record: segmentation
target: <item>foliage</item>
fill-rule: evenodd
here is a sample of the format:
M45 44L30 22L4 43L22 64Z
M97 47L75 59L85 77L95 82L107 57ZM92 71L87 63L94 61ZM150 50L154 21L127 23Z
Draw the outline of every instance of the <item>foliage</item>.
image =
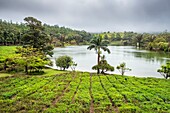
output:
M68 69L72 64L73 60L70 56L64 55L66 56L61 56L56 59L56 66L60 67L62 71L63 70Z
M75 71L76 66L77 68L77 63L75 62L70 62L70 69L71 67L72 71Z
M168 62L167 61L166 65L162 65L161 67L162 68L157 70L164 78L168 79L169 76L170 78L170 63Z
M90 44L87 49L92 50L90 49L94 49L96 52L98 56L97 60L97 64L99 67L100 60L100 54L102 53L101 50L105 51L109 53L110 53L110 51L107 47L108 45L108 41L103 39L104 38L100 35L97 36L93 37L95 38L92 38L91 42L91 46ZM97 72L99 75L100 71L98 67Z
M101 70L101 73L104 74L106 73L104 72L110 71L114 71L114 67L107 63L106 59L105 61L105 57L103 54L101 61L100 60L99 65L96 65L91 68L94 70L99 70L97 69Z
M98 34L100 33L89 33L83 30L84 31L73 30L69 28L64 27L61 27L57 25L51 26L46 24L42 25L40 21L32 17L26 17L25 19L27 23L14 23L11 21L7 22L6 20L2 21L0 18L0 45L22 45L27 43L29 46L29 42L35 46L36 40L40 40L38 44L39 45L44 45L41 43L45 43L42 41L47 41L45 42L49 44L47 45L42 47L42 50L49 50L53 49L50 47L55 46L76 45L83 45L89 44L90 40L95 36L100 35L103 39L108 40L110 45L123 46L128 46L126 45L133 46L138 46L138 47L150 50L158 51L162 51L169 52L170 50L170 33L166 31L165 32L155 33L145 33L141 34L130 31L128 33L127 31L121 32L105 32ZM36 39L32 41L26 41L25 37L28 37L28 39ZM35 22L34 24L29 20L33 20ZM31 29L34 29L31 34L30 30L32 30ZM49 53L45 51L47 54L51 54L51 52ZM37 28L34 26L38 26ZM37 38L33 38L35 37L39 37ZM45 47L48 46L49 48ZM44 40L41 39L43 38Z
M22 41L23 39L24 46L28 45L29 46L34 47L32 48L36 48L42 51L47 55L48 55L52 56L53 52L52 53L53 48L50 44L49 46L48 44L50 40L47 34L45 33L44 28L41 23L42 22L32 17L27 17L23 19L27 22L27 27L28 25L29 29L24 35Z
M41 71L45 65L49 64L50 62L49 60L42 51L39 51L38 49L30 47L22 48L18 47L16 53L22 55L18 58L16 59L18 60L16 60L18 64L25 67L25 71L28 75L28 69L30 69L30 72Z
M140 49L142 41L143 37L143 34L139 34L135 37L136 43L136 47L139 47Z
M127 71L131 71L131 69L126 67L126 63L122 62L124 63L122 63L118 66L116 67L119 71L121 74L121 75L125 75L123 74Z
M48 38L47 43L52 46L63 46L63 44L73 44L70 42L74 41L78 44L86 44L91 39L92 35L92 34L85 31L72 30L72 29L64 27L65 26L61 27L57 25L51 26L46 24L42 25L41 22L33 17L26 17L25 20L28 23L13 23L12 21L8 22L4 20L3 22L0 18L0 45L22 45L23 43L26 44L31 44L35 46L36 40L40 40L41 43L37 43L41 45L43 41L47 40ZM27 36L30 39L35 39L35 40L30 42L29 40L27 43L26 39ZM39 38L29 37L35 35ZM32 33L30 31L31 29L35 29L32 32ZM41 40L41 38L44 38L44 40ZM60 43L62 45L57 45ZM38 31L42 31L41 33ZM34 32L35 34L32 34Z
M21 47L13 47L13 50L10 46L9 49L11 48L12 49L8 51L12 51L7 55L8 54L2 54L2 56L0 56L0 70L4 70L10 72L12 71L17 72L23 71L25 67L25 72L28 74L29 69L31 74L33 71L34 73L37 72L42 72L42 67L43 69L45 65L50 63L49 59L46 56L43 52L38 50L38 49L30 47L23 48ZM3 48L7 48L3 50L7 50L8 47L5 47ZM17 53L14 53L15 52Z

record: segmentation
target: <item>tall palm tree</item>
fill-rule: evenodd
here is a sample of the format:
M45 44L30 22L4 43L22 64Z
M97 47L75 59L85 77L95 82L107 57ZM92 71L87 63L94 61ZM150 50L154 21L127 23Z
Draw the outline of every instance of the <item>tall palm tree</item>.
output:
M92 44L88 46L90 47L86 48L90 50L93 49L96 51L96 52L98 56L97 61L97 62L99 66L100 60L100 58L101 50L108 51L106 52L110 53L110 51L107 47L108 45L108 41L104 40L101 35L97 36L96 35L93 39L92 37L91 43ZM97 71L98 75L100 72L99 68Z

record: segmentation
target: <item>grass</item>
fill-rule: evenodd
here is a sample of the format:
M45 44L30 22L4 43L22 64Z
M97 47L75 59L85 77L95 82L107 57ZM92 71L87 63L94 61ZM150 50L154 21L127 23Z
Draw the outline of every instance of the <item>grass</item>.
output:
M15 54L15 51L17 46L0 46L0 56L6 56L10 55Z
M38 74L35 76L51 76L59 74L69 73L69 71L62 71L54 69L43 69L44 73L42 75L38 75ZM5 77L19 75L23 75L24 77L25 73L23 72L18 73L16 72L10 73L0 72L0 77ZM29 75L27 76L31 76L33 75Z
M109 44L112 46L123 46L123 43L120 41L114 41Z
M6 73L0 73L0 77L5 77L12 76L12 74Z
M45 74L39 76L51 76L64 73L69 73L66 71L62 71L54 69L43 69L44 73Z

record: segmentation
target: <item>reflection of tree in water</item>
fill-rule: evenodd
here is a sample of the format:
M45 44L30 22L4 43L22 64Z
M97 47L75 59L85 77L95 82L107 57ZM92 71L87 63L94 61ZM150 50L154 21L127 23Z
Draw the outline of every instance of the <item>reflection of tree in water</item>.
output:
M143 52L137 51L139 52L132 52L132 55L133 53L135 57L139 58L143 58L147 61L155 63L156 62L160 62L162 64L163 63L170 62L170 53L160 52Z

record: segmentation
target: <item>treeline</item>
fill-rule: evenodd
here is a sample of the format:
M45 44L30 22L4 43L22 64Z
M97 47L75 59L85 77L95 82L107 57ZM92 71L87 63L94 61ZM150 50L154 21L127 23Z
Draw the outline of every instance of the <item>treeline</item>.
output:
M170 50L170 33L166 31L164 32L152 34L150 33L143 33L143 34L132 32L115 32L111 33L109 32L105 32L100 34L105 40L109 40L110 44L110 45L123 46L136 46L137 48L141 48L154 51L162 51L169 52Z
M109 41L109 45L116 46L137 46L135 47L151 50L158 51L162 51L169 52L170 50L170 33L166 31L165 32L157 33L142 33L142 34L130 31L131 32L125 32L127 31L121 32L112 32L94 33L90 33L83 30L84 31L74 30L69 28L63 27L56 25L50 26L52 25L43 24L43 28L44 28L43 32L48 36L49 40L49 44L55 47L59 46L74 45L89 45L90 40L96 35L101 35L104 39ZM24 23L13 23L12 21L8 22L4 20L4 22L1 18L0 23L0 45L23 45L23 42L25 42L25 35L29 29L29 27Z
M137 33L131 31L127 32L126 31L124 32L112 32L112 33L108 31L108 32L101 33L100 36L101 34L104 39L109 41L110 43L110 45L115 46L130 46L134 45L135 41L134 43L133 37L134 39L137 35Z
M155 34L148 34L150 33L139 34L134 38L136 43L135 42L136 46L136 47L148 49L148 50L161 51L170 52L170 33L166 32L161 32L163 33Z
M85 31L72 30L72 29L64 27L60 27L57 25L52 26L45 24L43 25L44 29L44 33L49 37L50 41L49 43L54 46L58 46L73 45L83 45L88 44L88 43L92 37L92 34ZM23 45L24 39L24 35L28 33L27 32L29 28L25 23L13 23L11 20L10 22L0 19L0 45Z

